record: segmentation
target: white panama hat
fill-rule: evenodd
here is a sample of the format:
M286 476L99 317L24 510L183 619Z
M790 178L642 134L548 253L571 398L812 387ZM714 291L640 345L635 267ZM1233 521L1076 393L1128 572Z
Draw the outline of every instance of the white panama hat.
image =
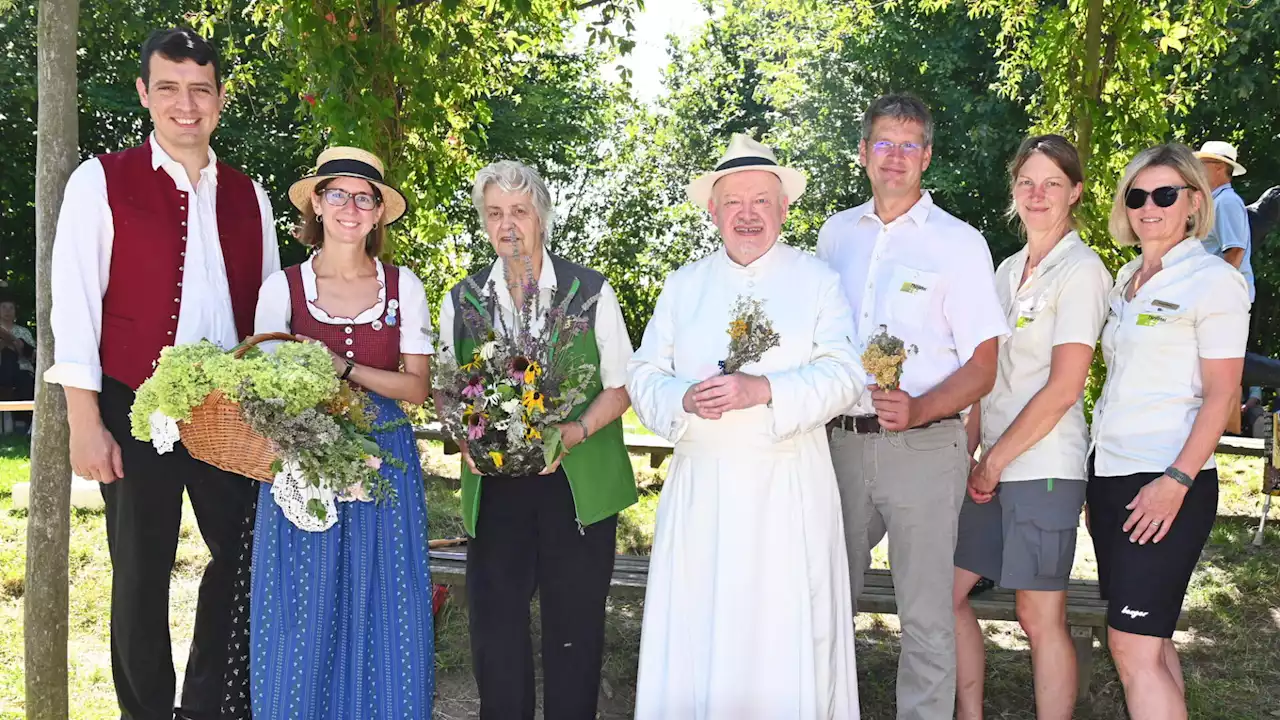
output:
M1207 141L1201 146L1200 150L1194 153L1196 158L1214 160L1228 164L1233 168L1231 176L1236 177L1246 174L1246 168L1237 161L1237 150L1233 145L1222 141Z
M687 188L688 197L696 205L703 208L708 207L713 187L717 180L727 175L743 171L760 170L775 174L781 182L785 194L790 202L794 203L805 192L806 178L802 172L778 165L775 154L771 148L756 141L747 135L739 133L732 136L728 148L713 171L703 174L692 181Z

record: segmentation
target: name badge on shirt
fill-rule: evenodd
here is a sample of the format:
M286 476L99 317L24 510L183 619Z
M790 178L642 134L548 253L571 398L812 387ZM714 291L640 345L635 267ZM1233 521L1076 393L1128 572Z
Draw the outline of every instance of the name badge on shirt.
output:
M1156 299L1157 300L1152 300L1151 304L1154 308L1175 311L1181 307L1177 304L1176 304Z

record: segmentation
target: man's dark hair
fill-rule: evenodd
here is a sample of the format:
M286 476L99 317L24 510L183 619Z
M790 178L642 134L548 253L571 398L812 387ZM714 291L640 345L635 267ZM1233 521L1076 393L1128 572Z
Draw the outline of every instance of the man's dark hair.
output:
M212 63L217 87L222 87L219 56L215 48L200 35L190 28L181 27L153 31L142 45L140 76L145 86L149 86L150 60L153 55L157 54L173 62L191 60L202 66Z
M900 93L881 96L872 102L865 112L862 121L862 139L870 144L870 136L875 120L882 118L890 118L895 120L916 122L922 126L925 146L932 146L934 130L933 121L929 110L925 103L915 96L907 93Z

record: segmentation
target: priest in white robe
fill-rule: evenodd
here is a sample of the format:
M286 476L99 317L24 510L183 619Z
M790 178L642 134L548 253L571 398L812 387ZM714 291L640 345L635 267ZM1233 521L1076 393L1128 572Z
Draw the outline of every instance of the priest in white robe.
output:
M628 388L638 415L647 427L676 444L659 505L644 612L636 709L637 720L858 719L853 617L839 495L828 447L825 423L854 404L862 392L864 374L852 342L854 323L837 274L814 256L777 242L789 203L800 197L806 181L800 171L778 166L771 149L737 134L717 168L689 185L691 201L709 209L724 242L722 249L669 275L640 347L630 362ZM755 303L761 314L733 327L738 343L764 352L730 353L730 324Z

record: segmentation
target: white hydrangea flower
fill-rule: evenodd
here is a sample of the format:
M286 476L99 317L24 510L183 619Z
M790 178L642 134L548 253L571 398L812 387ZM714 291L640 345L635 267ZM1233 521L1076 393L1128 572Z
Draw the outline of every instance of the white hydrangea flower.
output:
M501 408L504 413L509 416L517 416L520 410L521 402L519 398L513 398L501 404Z
M180 433L176 421L159 410L155 410L148 418L152 439L152 443L158 454L164 454L172 451L175 444L180 438Z

